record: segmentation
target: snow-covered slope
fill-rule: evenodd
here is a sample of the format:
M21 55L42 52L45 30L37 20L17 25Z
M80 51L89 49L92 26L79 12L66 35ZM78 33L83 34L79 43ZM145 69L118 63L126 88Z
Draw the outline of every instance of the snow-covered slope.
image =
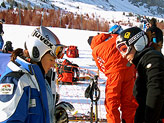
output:
M143 5L138 7L133 5L129 0L54 0L55 5L62 8L66 8L72 10L70 9L76 8L79 10L77 11L87 12L85 13L89 12L87 8L92 8L93 11L91 12L96 13L100 11L115 11L135 13L136 14L149 16L164 17L164 12L163 14L155 13L151 13L152 10L157 11L158 6L157 8L156 6L152 7L146 8L146 4ZM110 17L110 14L109 15Z
M36 6L47 9L50 8L59 8L76 13L84 14L85 13L93 13L104 18L112 18L112 20L114 16L117 16L117 12L127 12L129 13L142 15L158 17L158 18L162 18L164 17L164 13L160 13L158 12L159 6L155 6L147 7L147 4L142 4L144 5L139 4L142 2L139 2L135 5L130 2L128 1L130 0L15 0L16 4L17 2L17 6L19 5L18 2L19 3L27 7L28 6L30 5L32 7ZM11 3L8 3L7 0L0 0L0 4L1 3L4 1L6 5L6 8L10 7ZM160 9L164 11L164 8L159 7L161 8ZM0 9L4 9L2 6Z

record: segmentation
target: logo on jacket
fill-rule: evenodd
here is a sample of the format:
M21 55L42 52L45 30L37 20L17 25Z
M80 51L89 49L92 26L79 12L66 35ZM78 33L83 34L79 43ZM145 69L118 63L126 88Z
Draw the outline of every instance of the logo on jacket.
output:
M0 84L0 95L9 95L13 94L14 84L4 83L6 84Z
M105 72L105 68L104 64L105 62L101 57L97 57L98 62L100 67L103 72Z
M150 62L146 67L147 69L151 67L152 65Z
M36 107L36 99L30 99L30 102L29 107Z

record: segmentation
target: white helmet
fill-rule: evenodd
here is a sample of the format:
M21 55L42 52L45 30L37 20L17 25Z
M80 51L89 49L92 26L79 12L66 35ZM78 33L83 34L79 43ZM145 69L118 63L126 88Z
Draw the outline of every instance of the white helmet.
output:
M31 59L36 62L39 62L43 56L43 55L49 51L50 51L50 54L57 58L62 57L64 54L64 48L65 46L61 44L60 43L60 42L56 35L51 31L45 27L41 26L37 28L32 32L32 34L28 36L28 40L24 43L27 43L25 44L28 51ZM59 55L60 53L60 57Z

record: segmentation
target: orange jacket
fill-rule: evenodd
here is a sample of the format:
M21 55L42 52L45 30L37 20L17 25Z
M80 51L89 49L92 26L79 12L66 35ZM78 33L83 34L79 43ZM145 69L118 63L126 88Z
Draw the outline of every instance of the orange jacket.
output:
M124 58L122 57L120 53L116 47L116 39L118 35L119 34L105 34L103 33L93 37L91 44L92 51L92 55L96 63L96 64L101 71L106 75L108 75L110 73L118 71L122 69L126 69L130 68L126 66L126 65L128 61Z

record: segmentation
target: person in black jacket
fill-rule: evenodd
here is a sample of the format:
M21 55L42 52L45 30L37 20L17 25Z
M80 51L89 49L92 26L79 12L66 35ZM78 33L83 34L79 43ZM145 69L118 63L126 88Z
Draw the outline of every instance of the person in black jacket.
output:
M4 41L2 37L2 36L4 33L3 28L3 24L5 21L6 20L2 19L0 21L0 52L2 52L2 48L3 48Z
M146 48L149 39L144 31L137 27L134 27L123 30L120 35L117 39L116 42L116 46L124 58L126 58L130 63L135 65L138 73L134 88L134 93L133 93L139 105L139 106L136 111L135 118L135 123L158 123L161 118L164 118L164 109L164 61L164 57L161 52L158 51L151 47Z
M2 53L3 52L4 53L12 53L13 50L12 43L11 41L7 41L3 47Z
M152 18L149 23L149 25L150 27L145 31L148 32L150 31L152 33L152 37L151 42L153 42L152 45L155 49L161 52L161 51L163 44L163 33L161 29L157 27L157 20L154 18Z

